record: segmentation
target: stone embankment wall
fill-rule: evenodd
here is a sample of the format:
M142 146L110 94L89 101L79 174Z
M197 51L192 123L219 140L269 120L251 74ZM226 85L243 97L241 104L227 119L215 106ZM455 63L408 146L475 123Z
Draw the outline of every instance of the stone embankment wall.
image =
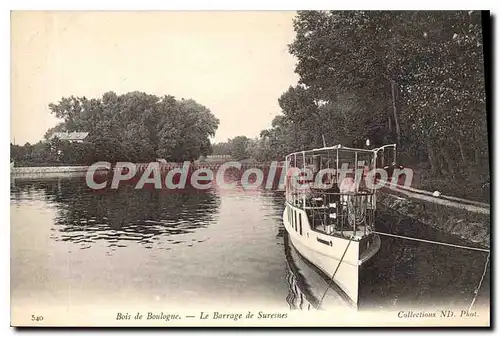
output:
M385 189L377 193L377 201L382 207L386 207L393 210L402 215L415 219L421 223L443 231L447 233L461 237L467 241L483 247L490 247L490 214L476 212L458 207L454 207L433 202L432 199L426 200L418 199L414 199L389 189Z
M86 166L58 166L54 167L16 167L12 168L11 173L14 174L24 174L45 173L55 173L78 172L85 172L88 167Z
M11 168L11 179L30 179L61 178L80 177L84 177L86 174L88 166L59 166L55 167L17 167Z

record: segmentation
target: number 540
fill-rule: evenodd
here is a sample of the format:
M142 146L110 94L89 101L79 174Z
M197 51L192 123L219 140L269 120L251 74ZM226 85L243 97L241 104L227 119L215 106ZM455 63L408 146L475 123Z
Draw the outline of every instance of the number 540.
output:
M43 316L38 316L32 315L31 320L34 321L39 322L43 321Z

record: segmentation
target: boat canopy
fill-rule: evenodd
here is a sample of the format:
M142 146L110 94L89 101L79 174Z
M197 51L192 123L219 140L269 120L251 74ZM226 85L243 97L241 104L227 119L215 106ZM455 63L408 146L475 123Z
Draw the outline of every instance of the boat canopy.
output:
M326 168L339 170L343 165L348 164L347 168L352 169L362 168L371 169L382 168L396 162L396 144L390 144L371 149L366 149L346 147L340 144L334 146L294 152L286 156L285 164L286 168L312 168L315 172Z

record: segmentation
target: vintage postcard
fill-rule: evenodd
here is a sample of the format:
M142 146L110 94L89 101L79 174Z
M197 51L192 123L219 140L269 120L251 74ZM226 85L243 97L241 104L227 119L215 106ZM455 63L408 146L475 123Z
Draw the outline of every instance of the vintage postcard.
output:
M12 11L11 18L10 255L11 326L19 327L46 326L283 327L490 326L490 149L488 141L489 81L490 12L476 11L314 11Z

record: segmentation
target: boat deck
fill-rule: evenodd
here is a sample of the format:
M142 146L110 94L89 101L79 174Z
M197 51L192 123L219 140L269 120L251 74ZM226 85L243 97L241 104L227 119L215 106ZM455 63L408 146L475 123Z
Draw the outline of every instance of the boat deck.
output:
M317 226L316 227L316 231L319 231L324 233L328 235L333 235L350 239L353 235L354 236L354 240L360 240L365 236L372 232L369 230L365 230L365 227L363 226L358 227L356 231L348 230L343 230L342 232L334 229L332 225L319 225Z

